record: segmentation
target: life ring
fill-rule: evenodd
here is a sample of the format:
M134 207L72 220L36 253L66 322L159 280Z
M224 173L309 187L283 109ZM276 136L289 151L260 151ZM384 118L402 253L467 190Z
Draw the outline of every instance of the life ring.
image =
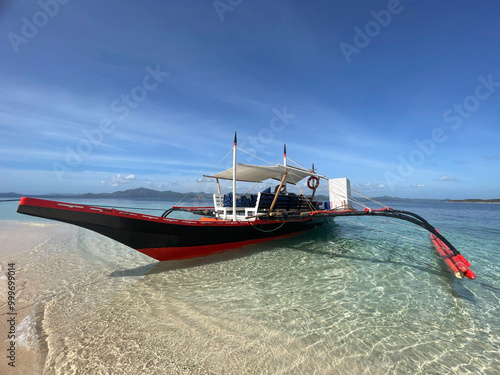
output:
M307 182L307 186L312 190L314 190L318 187L320 182L318 177L314 176L310 176ZM315 181L314 183L312 182Z
M284 184L281 188L280 193L281 194L285 193L286 189L286 187ZM274 191L275 194L278 190L280 185L276 185Z

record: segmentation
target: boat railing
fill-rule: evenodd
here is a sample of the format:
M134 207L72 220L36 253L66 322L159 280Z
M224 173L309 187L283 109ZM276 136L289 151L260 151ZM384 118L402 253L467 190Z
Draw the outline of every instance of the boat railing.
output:
M250 195L246 194L242 195L236 195L236 213L238 220L250 217L255 216L261 213L269 213L275 196L273 193L259 192L260 193ZM273 211L288 211L286 212L315 210L320 208L319 202L312 202L307 198L301 195L291 194L279 194L273 209ZM218 217L224 220L233 219L233 208L232 193L226 194L213 194L215 212Z
M261 198L261 192L257 194L245 195L236 195L236 215L243 218L257 215L260 200ZM222 219L229 219L233 217L233 204L232 200L233 198L231 193L227 194L213 194L214 204L214 208L216 215Z

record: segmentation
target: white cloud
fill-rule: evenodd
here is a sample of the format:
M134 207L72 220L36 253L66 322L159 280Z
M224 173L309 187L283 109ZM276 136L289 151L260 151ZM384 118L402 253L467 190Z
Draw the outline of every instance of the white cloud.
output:
M130 174L124 175L118 173L114 175L107 181L102 180L101 182L105 184L108 184L112 186L117 186L121 184L127 184L132 182L136 180L136 176L134 174Z
M356 190L357 189L362 190L360 189L371 190L384 189L386 188L385 184L379 183L372 183L368 182L366 183L354 184L353 183L352 188Z
M457 180L456 177L452 176L444 175L440 177L439 176L438 181L455 181Z
M424 184L413 184L409 186L412 188L423 188L427 186Z
M483 158L487 160L495 160L499 159L499 156L497 155L489 156L491 155L483 155Z

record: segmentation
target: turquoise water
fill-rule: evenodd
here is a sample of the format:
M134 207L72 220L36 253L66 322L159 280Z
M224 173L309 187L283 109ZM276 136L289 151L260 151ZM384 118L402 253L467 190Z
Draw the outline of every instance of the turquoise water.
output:
M172 361L181 362L184 373L196 373L197 367L216 374L292 373L343 374L500 374L500 264L500 205L488 204L415 203L387 202L389 206L419 213L444 234L469 261L477 277L476 281L455 279L431 247L428 233L408 223L374 218L337 218L334 223L287 239L273 241L201 259L161 263L94 233L65 224L56 224L57 234L45 240L16 261L24 265L24 274L36 280L26 286L25 305L33 304L30 317L38 328L31 331L33 348L41 352L45 370L49 373L75 373L77 368L93 373L113 370L122 373L173 373ZM0 220L4 226L8 223L45 225L45 220L14 214L16 203L1 204ZM173 204L154 201L96 200L90 204L153 208ZM55 227L34 226L37 231L51 230Z

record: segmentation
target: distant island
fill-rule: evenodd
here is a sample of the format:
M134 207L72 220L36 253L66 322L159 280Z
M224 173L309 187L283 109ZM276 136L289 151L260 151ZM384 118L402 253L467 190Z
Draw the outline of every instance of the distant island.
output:
M376 197L371 197L370 196L370 200L373 200L381 202L422 202L426 201L441 202L445 201L448 199L418 198L408 198L406 197L404 198L388 196L380 196ZM369 199L365 198L356 198L356 200L362 201L369 200Z
M214 193L200 192L191 192L187 193L171 191L161 191L145 188L136 188L127 190L108 193L92 193L74 194L56 193L36 195L24 194L13 192L0 193L0 198L10 198L14 199L26 196L37 198L81 198L98 199L102 198L121 199L168 199L197 198L207 200L212 199ZM421 201L426 201L445 202L443 201L454 202L444 199L429 199L407 198L403 198L387 196L380 196L371 198L373 200L385 202ZM328 201L329 197L325 195L316 195L315 200L322 201ZM367 199L355 197L359 201L367 201Z
M464 200L447 200L446 203L500 203L500 199L466 199Z
M121 191L118 191L110 193L95 193L73 194L56 193L36 195L26 194L22 194L14 192L0 193L0 198L20 198L23 196L27 196L35 198L85 198L94 199L107 198L118 199L122 198L127 199L179 199L186 198L213 199L213 193L201 192L190 192L186 193L171 191L161 191L145 188L138 188ZM319 201L327 201L329 198L323 195L317 195L316 198Z
M211 198L212 194L200 192L195 192L183 193L171 191L160 191L144 188L138 188L122 191L118 191L110 193L93 193L75 194L55 193L38 195L22 194L12 192L4 193L0 193L0 197L7 198L19 198L23 196L26 196L38 198L52 198L56 197L61 198L93 198L91 199L100 198L134 198L179 199L186 197L190 198L192 197Z
M13 192L0 193L0 198L10 198L14 199L26 196L37 198L81 198L98 199L102 198L121 199L180 199L185 198L189 199L194 198L205 200L211 200L214 193L200 192L191 192L187 193L171 191L172 190L160 191L141 187L122 191L118 191L110 193L90 193L74 194L56 193L36 195L24 194ZM411 202L428 201L452 203L500 203L500 199L469 199L461 200L439 199L405 198L385 196L369 198L372 200L383 202ZM317 195L314 200L321 201L328 201L329 197L325 195ZM365 202L369 199L357 197L356 200Z

